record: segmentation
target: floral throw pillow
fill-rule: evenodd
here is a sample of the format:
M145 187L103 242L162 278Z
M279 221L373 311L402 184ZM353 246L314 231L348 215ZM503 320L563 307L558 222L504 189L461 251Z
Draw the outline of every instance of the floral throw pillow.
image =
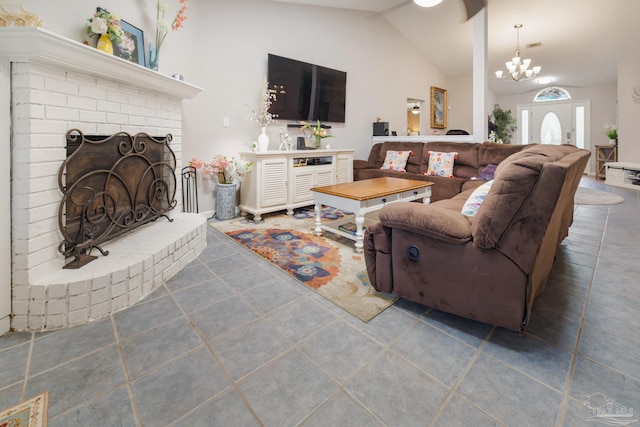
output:
M490 180L475 189L469 197L465 203L461 211L462 214L469 217L475 217L482 203L485 199L494 181Z
M381 169L385 169L406 172L405 167L409 157L412 155L412 151L398 151L390 150L386 152L385 159Z
M458 157L458 152L442 152L428 151L429 160L428 163L428 168L425 174L431 176L453 177L453 172L454 160Z

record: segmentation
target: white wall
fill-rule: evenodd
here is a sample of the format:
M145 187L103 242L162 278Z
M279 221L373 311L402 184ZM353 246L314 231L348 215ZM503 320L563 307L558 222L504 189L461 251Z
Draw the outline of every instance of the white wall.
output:
M190 1L184 28L168 35L161 49L159 72L166 74L182 73L187 81L203 88L204 92L184 103L183 158L185 163L193 157L208 159L219 153L231 155L248 150L259 133L259 125L251 121L247 105L258 107L263 80L266 76L267 54L272 53L341 70L347 71L347 104L345 124L333 124L331 146L337 148L356 148L355 158L366 158L371 144L372 124L378 116L390 123L390 129L400 131L406 127L406 98L429 99L430 85L448 89L449 97L455 97L455 90L449 87L446 77L426 59L396 30L384 20L369 13L291 4L262 0L217 0L212 2ZM84 26L95 5L76 0L59 0L52 4L35 0L24 0L23 6L45 18L45 27L49 30L80 41L85 39ZM132 24L144 30L147 43L155 31L153 2L129 3L125 0L105 0L99 4ZM213 208L212 184L204 180L199 192L200 210L205 211ZM276 125L267 129L271 139L271 149L278 149L280 128ZM223 127L223 117L229 117L230 127ZM449 122L456 122L455 114L449 114ZM293 138L299 135L295 128L290 133ZM177 10L178 0L171 2Z
M619 133L618 152L620 161L633 162L640 162L640 142L638 136L640 133L640 103L634 101L632 96L634 87L640 93L640 57L630 55L620 60L618 64L618 88L617 90L619 114Z
M456 77L448 77L448 83L450 88L447 92L449 109L448 123L447 124L449 129L461 129L473 134L473 79L471 75Z

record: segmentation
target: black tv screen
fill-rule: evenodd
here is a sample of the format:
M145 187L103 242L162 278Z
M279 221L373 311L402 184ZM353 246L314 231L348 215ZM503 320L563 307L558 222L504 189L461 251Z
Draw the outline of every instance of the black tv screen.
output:
M346 72L274 55L269 53L267 77L270 87L276 91L276 99L272 104L270 111L280 120L313 121L319 120L325 122L345 123L346 87Z

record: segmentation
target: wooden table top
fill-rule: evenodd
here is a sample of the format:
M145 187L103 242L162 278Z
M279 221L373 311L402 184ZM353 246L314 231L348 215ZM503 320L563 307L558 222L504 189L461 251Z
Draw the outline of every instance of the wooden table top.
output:
M355 200L367 200L422 188L432 186L432 182L390 177L376 178L325 186L311 188L311 191L332 195Z

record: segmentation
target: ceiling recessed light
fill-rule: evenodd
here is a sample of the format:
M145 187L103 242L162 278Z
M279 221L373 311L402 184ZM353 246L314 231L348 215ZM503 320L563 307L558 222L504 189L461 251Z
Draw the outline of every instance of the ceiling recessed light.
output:
M444 0L413 0L415 4L416 4L422 7L432 7L437 5L441 3Z
M551 83L553 80L553 78L549 77L541 77L536 80L537 83L542 85Z

